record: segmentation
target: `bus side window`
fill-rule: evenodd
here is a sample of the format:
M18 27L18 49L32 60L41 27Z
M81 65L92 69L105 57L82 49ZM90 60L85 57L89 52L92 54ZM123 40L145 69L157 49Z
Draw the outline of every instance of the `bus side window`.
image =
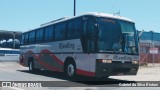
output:
M79 19L74 19L76 20L70 20L68 23L68 27L67 38L70 39L75 39L80 37L80 31L81 23Z
M95 52L95 39L96 35L95 33L95 29L94 25L95 27L95 22L93 17L89 18L87 27L87 31L88 35L87 34L88 38L88 48L90 52Z
M83 35L86 35L86 31L87 27L86 29L87 25L87 23L88 22L84 21L83 28Z
M55 27L55 40L64 40L66 37L66 32L67 28L66 27L66 23L58 23Z
M72 39L75 38L74 31L75 33L74 26L75 28L74 23L76 21L71 20L68 22L68 28L67 37L68 39Z
M44 40L48 41L53 40L54 32L54 26L48 26L47 28L46 26L45 33Z
M25 44L24 43L25 38L25 34L23 34L21 38L21 45Z
M87 33L86 35L87 27L87 21L88 17L83 17L83 23L82 27L83 25L82 30L82 34L81 39L82 37L82 42L83 52L87 53L88 49L87 51L87 45L88 47L87 42Z
M35 31L33 31L29 33L29 43L34 43L35 41Z
M60 35L59 36L60 40L65 40L66 38L66 34L67 28L66 27L66 23L65 22L61 24L60 29Z
M85 17L83 17L83 32L82 36L83 40L83 48L84 52L91 53L91 52L95 52L95 44L96 38L95 40L96 35L95 37L96 33L95 28L95 21L93 17L87 16Z
M24 39L25 42L23 43L27 44L28 43L29 33L26 33L25 36L25 41Z
M45 29L39 29L38 31L37 29L36 36L36 42L41 42L43 40L44 30Z

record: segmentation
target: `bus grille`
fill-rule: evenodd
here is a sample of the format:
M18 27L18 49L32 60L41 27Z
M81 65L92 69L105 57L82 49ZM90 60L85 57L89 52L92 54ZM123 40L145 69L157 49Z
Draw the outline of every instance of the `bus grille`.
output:
M112 63L117 63L115 64L119 63L122 63L122 61L112 61ZM132 62L130 61L126 61L123 63L128 64L132 64Z
M132 62L130 61L125 61L126 64L132 64Z
M120 61L112 61L112 63L123 63Z

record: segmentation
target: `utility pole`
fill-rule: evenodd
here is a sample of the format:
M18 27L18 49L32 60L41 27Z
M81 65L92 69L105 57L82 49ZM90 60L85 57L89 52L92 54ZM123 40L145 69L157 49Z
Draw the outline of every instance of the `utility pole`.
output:
M76 16L76 0L74 0L74 16Z

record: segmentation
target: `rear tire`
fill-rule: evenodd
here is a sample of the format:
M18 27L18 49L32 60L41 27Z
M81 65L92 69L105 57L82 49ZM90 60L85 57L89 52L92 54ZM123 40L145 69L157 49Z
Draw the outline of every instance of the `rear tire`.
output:
M76 75L76 67L75 63L71 62L67 62L69 63L66 63L65 68L65 74L70 78L74 78Z
M34 66L34 62L33 61L29 61L29 65L28 65L30 73L31 71L32 73L35 69Z

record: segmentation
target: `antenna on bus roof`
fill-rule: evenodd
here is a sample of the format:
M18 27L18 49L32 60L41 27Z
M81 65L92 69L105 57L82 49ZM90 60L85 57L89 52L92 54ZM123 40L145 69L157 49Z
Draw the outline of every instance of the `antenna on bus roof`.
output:
M70 17L62 17L62 18L51 21L40 25L40 27L46 26L54 23L55 22L69 18Z
M114 13L114 16L122 16L120 14L120 10L116 13Z

